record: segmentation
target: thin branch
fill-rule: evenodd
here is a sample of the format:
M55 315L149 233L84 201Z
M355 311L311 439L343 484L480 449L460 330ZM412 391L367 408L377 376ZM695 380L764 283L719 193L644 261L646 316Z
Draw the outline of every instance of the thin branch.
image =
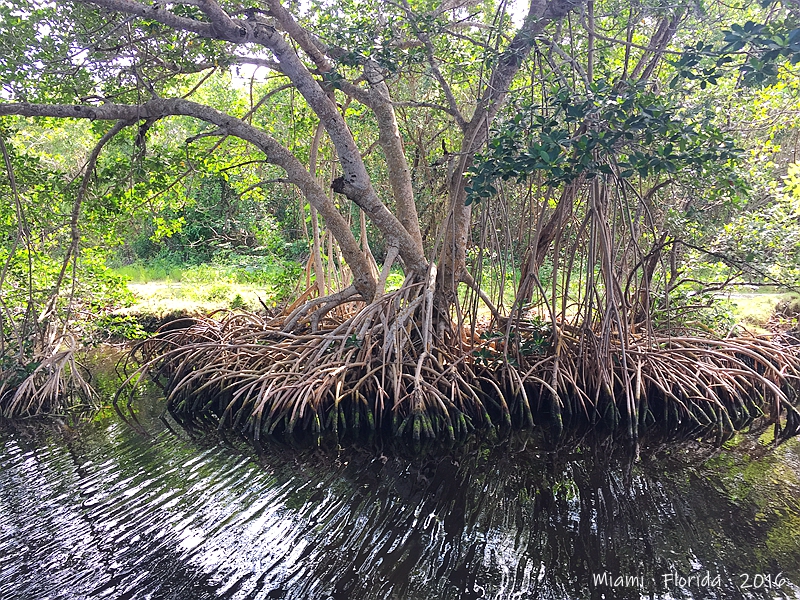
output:
M226 129L217 128L211 131L199 133L186 139L184 143L187 145L191 144L201 139L209 137L218 137L223 136L227 137L228 133Z
M84 171L84 176L72 207L70 223L70 231L71 241L64 257L60 271L52 290L50 299L47 306L38 319L42 322L54 310L62 282L71 258L73 263L73 295L77 266L77 258L80 239L79 220L81 207L88 191L90 182L98 159L103 147L125 128L137 122L129 119L127 120L119 120L109 131L105 133L94 147L87 161ZM72 296L67 304L67 311L64 321L66 325L69 321L72 304Z
M234 55L231 64L252 65L259 67L264 67L280 73L283 73L281 66L279 63L273 60L257 57L247 57L238 55Z
M767 272L756 267L747 261L733 258L721 253L709 250L699 246L694 245L678 238L674 243L679 243L684 246L718 259L723 262L744 272L752 272L775 285L800 294L800 286L781 281L771 275Z
M219 172L223 172L252 164L263 164L267 161L261 160L256 159L254 160L250 160L218 169Z
M501 316L498 310L484 290L480 286L469 272L469 271L464 270L462 274L461 280L478 294L480 298L491 312L497 324L501 323Z
M249 186L243 190L238 192L239 196L244 196L246 194L259 188L278 183L283 184L288 184L292 182L286 178L272 178L274 179L262 180L254 184Z
M555 40L548 40L550 48L555 51L556 54L566 62L572 66L574 70L578 73L588 90L591 80L589 74L585 71L578 61L563 50Z
M644 45L603 35L597 32L596 28L593 28L591 24L587 23L581 14L582 25L583 24L589 34L593 34L596 39L611 42L629 49L634 48L650 52L654 52L659 51L663 54L669 54L678 56L682 54L682 51L677 51L662 49L656 44Z
M443 112L457 118L457 114L453 112L451 108L435 103L430 102L408 101L396 101L392 103L396 107L410 107L429 108Z
M188 98L194 94L205 82L217 72L218 66L215 65L199 80L187 93L182 96L184 98Z
M451 88L445 79L440 70L435 59L435 50L432 42L429 36L423 31L417 28L415 22L415 16L407 0L401 0L403 8L417 36L424 45L426 49L426 53L431 71L439 84L447 100L450 109L449 113L455 118L456 122L461 130L465 130L467 122L459 108Z

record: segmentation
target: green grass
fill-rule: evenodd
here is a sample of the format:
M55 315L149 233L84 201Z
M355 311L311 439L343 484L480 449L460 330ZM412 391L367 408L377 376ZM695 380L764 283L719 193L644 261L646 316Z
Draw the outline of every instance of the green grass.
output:
M155 281L181 281L184 273L184 267L166 263L161 263L147 264L138 263L113 269L115 273L127 278L130 282L141 283Z
M765 331L770 320L776 312L776 307L783 302L800 302L800 296L792 293L778 293L773 290L760 290L756 292L739 291L728 294L724 297L730 300L735 318L746 327L753 328L758 332Z
M128 287L136 299L136 304L124 312L131 313L165 314L179 311L193 314L210 312L219 309L262 310L260 299L268 306L272 306L284 299L294 290L301 274L301 267L298 263L271 257L234 255L211 263L195 265L182 265L160 260L149 263L138 263L114 269L115 273L129 279Z
M188 282L150 281L151 282L130 283L129 288L136 298L137 303L125 312L138 313L163 314L184 311L191 314L205 313L220 309L258 310L262 308L259 297L268 305L273 305L279 300L276 290L263 286L224 282L217 282L200 284Z

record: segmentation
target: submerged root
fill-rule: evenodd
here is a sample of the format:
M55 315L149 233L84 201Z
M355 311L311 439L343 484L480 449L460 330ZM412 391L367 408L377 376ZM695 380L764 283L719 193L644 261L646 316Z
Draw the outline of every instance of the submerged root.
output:
M313 330L308 332L286 331L286 320L230 313L193 321L184 329L175 327L139 344L133 353L138 365L125 386L131 392L141 377L150 377L164 387L168 409L181 419L213 417L220 426L241 428L257 439L264 433L306 431L385 430L415 438L457 438L475 427L543 423L559 431L567 424L590 423L625 429L632 438L654 424L695 435L713 434L720 440L743 428L775 425L776 439L800 434L800 414L797 409L800 384L800 352L762 337L719 340L676 337L603 346L590 330L558 331L558 343L538 355L492 342L461 350L439 343L433 332L431 286L409 281L399 290L385 295L341 321L314 317L319 302L303 309Z
M722 340L682 337L671 337L630 342L625 346L612 342L611 347L603 349L591 332L582 331L580 335L563 332L557 354L544 357L535 362L521 356L520 364L528 367L520 379L529 396L538 398L537 408L546 410L557 428L565 422L586 422L626 428L630 437L637 437L642 429L656 427L695 436L712 434L721 442L745 427L760 430L774 424L776 439L784 439L800 434L800 414L798 410L800 386L800 354L797 350L766 338L735 338ZM516 372L519 368L501 367L504 371Z

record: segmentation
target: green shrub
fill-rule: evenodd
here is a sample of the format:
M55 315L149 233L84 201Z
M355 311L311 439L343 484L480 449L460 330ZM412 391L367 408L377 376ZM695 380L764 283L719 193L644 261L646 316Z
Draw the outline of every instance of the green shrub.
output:
M96 322L96 329L110 338L120 338L128 340L138 340L147 338L148 334L136 318L131 315L108 314L100 317Z
M238 292L231 301L229 305L231 309L235 310L239 310L247 308L247 304L242 297Z

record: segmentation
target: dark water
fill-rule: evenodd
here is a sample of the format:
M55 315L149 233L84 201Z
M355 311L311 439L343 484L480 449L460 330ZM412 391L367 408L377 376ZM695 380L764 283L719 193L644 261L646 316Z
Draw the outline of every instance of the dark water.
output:
M109 414L84 427L0 428L0 599L128 598L201 599L211 598L374 599L527 598L800 598L800 444L794 441L756 458L740 447L721 452L688 444L644 450L638 463L609 445L589 442L549 451L532 437L513 436L490 447L473 443L454 449L414 456L386 447L294 450L273 443L260 454L213 437L168 432L151 420L152 439L139 435ZM592 581L607 573L606 585Z

